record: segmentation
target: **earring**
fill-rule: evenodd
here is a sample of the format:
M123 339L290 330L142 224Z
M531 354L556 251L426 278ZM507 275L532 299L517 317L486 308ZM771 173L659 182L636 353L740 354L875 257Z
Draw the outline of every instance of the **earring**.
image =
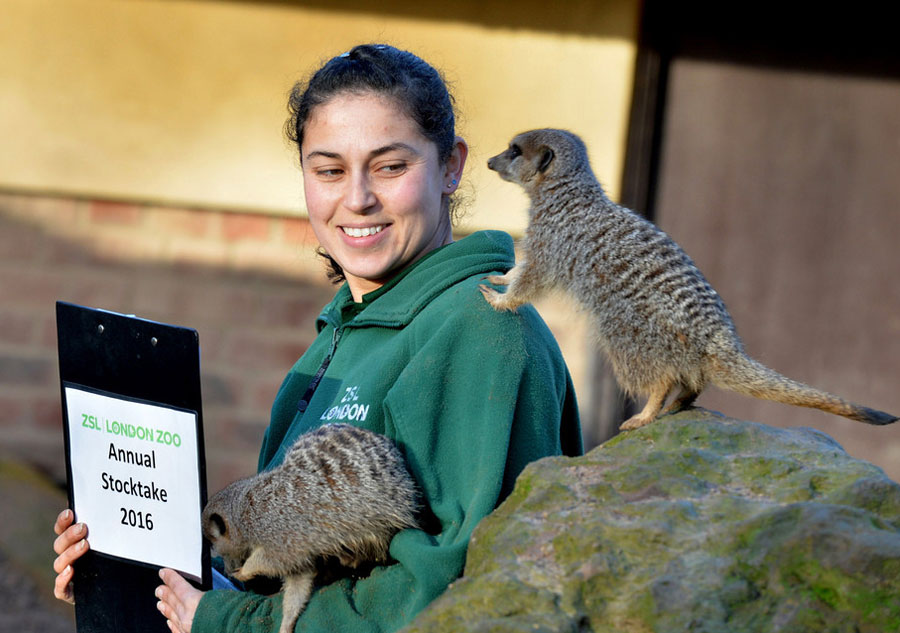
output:
M450 188L458 183L456 179L453 179L451 183L452 184L448 184L447 187Z

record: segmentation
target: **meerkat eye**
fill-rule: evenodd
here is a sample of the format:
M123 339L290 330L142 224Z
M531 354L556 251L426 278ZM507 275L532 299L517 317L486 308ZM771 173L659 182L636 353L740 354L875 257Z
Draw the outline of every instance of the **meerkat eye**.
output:
M510 158L516 158L522 154L521 148L516 144L511 144L509 148Z

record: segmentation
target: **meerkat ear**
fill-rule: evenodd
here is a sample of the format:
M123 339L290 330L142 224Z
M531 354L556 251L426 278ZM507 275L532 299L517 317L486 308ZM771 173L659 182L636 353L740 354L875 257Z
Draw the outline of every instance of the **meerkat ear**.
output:
M545 146L542 151L539 165L538 166L538 172L544 173L550 165L555 157L553 150Z
M227 535L227 524L224 518L220 514L215 514L210 515L209 519L208 529L211 536L216 539L221 538Z

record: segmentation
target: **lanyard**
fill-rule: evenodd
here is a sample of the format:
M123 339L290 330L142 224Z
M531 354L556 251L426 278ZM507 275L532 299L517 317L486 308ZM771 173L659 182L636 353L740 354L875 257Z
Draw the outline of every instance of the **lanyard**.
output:
M305 412L334 355L338 341L341 335L343 328L335 328L330 349L316 373L311 380L303 396L298 403L297 409L301 414Z

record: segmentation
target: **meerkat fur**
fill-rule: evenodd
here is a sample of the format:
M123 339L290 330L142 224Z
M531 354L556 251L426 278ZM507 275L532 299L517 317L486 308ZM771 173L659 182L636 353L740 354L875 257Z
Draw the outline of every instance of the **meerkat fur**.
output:
M240 581L263 576L283 579L283 607L280 633L292 631L309 598L316 573L316 563L332 556L347 567L356 567L362 563L387 561L390 540L401 529L417 526L417 490L397 447L385 436L347 424L328 424L300 436L288 451L282 464L271 470L234 482L217 493L209 500L202 514L202 532L223 559L228 574Z
M609 200L590 167L585 145L578 136L565 130L543 129L522 133L514 138L505 151L490 159L487 165L505 180L521 185L530 198L529 223L521 246L522 260L506 274L486 277L491 284L508 287L504 293L483 284L480 289L488 302L497 310L513 310L554 287L567 291L590 313L601 348L606 353L618 382L628 394L647 397L645 408L622 425L627 431L650 423L661 413L674 412L691 405L708 383L750 396L794 405L814 408L870 424L882 425L895 422L898 417L855 404L781 375L747 356L723 301L688 256L666 233L639 215ZM672 393L675 397L667 409L662 410Z

